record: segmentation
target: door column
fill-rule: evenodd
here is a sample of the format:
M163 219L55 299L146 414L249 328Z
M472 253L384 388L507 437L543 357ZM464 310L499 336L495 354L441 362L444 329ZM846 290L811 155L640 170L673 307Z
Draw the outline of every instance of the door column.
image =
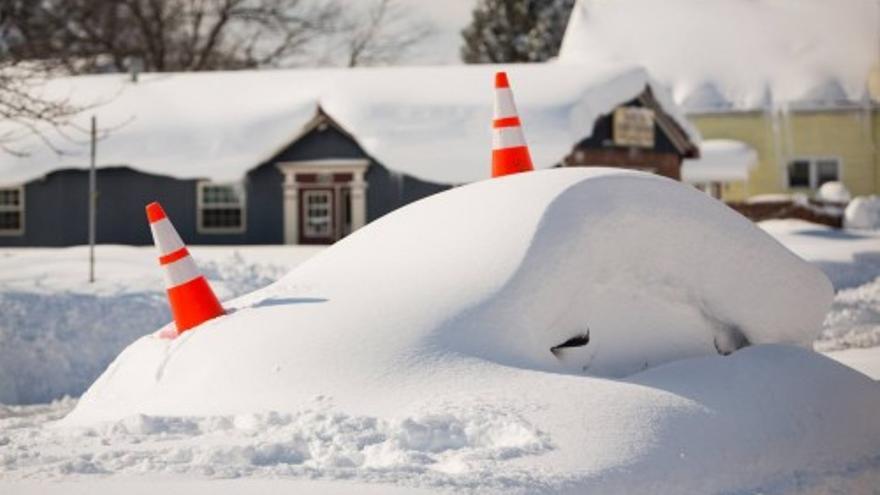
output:
M283 211L284 233L284 244L298 244L299 240L299 185L296 181L296 176L294 172L284 171L285 178L283 186Z
M367 185L363 178L363 171L355 171L353 175L353 180L349 183L351 204L351 228L352 232L362 227L366 224L366 195L365 193Z

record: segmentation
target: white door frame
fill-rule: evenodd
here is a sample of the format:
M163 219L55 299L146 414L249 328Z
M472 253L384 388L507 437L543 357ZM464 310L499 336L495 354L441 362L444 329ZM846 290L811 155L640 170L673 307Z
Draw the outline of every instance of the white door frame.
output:
M296 179L296 174L352 174L352 179L347 185L350 191L351 203L351 228L353 232L366 224L366 183L363 177L370 162L365 159L325 159L319 160L278 162L276 166L284 176L283 188L284 234L284 244L297 244L299 240L299 191L304 186L310 186L315 184L298 183Z

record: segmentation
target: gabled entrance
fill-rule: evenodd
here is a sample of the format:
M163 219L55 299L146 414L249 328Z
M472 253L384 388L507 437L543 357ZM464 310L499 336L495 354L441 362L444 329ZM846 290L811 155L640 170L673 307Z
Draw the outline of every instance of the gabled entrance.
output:
M284 176L284 238L286 244L331 244L366 224L366 184L363 178L369 163L367 159L323 159L321 160L279 162L277 166Z

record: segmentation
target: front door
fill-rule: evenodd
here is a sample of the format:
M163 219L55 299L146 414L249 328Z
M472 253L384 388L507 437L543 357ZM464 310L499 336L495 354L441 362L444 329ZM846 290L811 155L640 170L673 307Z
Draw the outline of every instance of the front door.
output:
M336 218L334 189L330 188L325 189L303 189L300 194L301 201L300 210L300 244L332 244L336 239Z

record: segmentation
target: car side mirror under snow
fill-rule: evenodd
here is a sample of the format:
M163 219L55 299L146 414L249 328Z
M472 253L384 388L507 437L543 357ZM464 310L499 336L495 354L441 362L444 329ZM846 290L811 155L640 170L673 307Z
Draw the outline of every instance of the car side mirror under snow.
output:
M552 353L558 358L561 351L566 348L579 347L586 346L590 340L590 332L588 327L586 332L570 338L564 342L550 348L550 352Z

